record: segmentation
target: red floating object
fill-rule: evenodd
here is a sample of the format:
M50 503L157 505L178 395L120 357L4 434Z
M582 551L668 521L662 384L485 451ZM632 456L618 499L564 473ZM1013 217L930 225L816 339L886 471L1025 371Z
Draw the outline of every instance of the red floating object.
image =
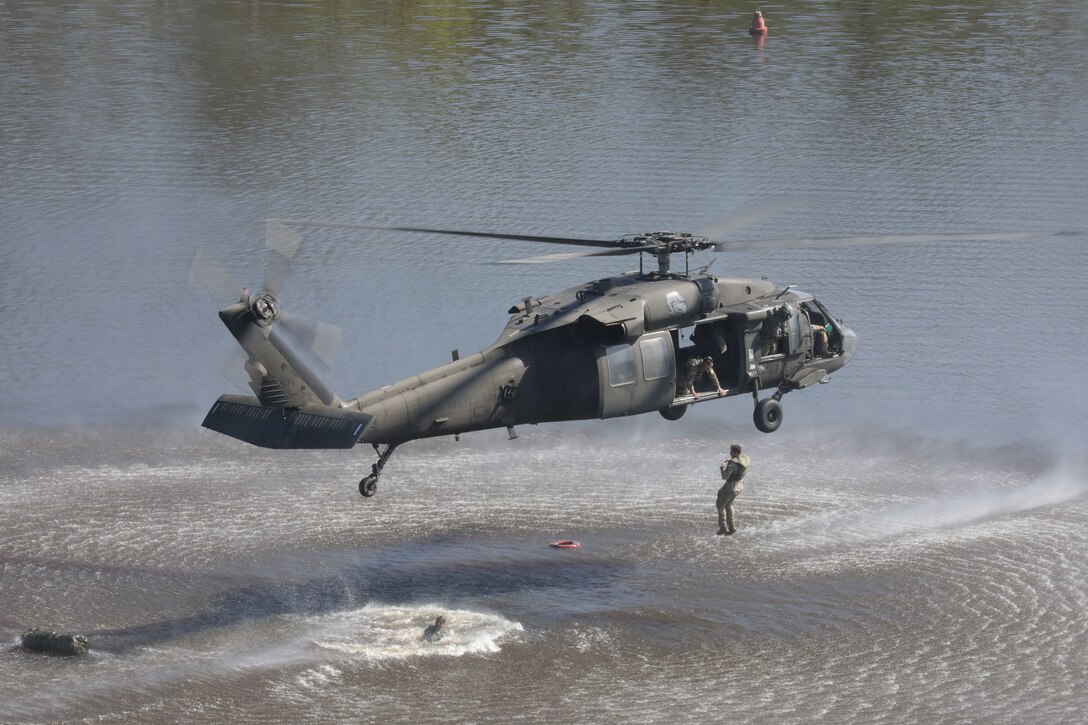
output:
M749 34L754 36L759 35L764 35L768 33L768 29L762 16L761 11L757 10L754 15L752 22L749 28Z
M556 540L558 541L553 541L549 544L552 548L563 549L575 549L581 546L580 542L571 540Z

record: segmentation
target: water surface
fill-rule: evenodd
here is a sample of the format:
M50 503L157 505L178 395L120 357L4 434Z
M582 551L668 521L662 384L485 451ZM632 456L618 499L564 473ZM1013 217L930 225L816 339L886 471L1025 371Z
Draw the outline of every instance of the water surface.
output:
M1088 15L1079 2L841 3L786 2L763 8L772 32L762 43L745 34L753 7L736 3L572 2L542 5L445 1L376 8L369 4L139 3L7 3L0 10L0 637L0 719L7 721L390 721L961 720L1078 722L1088 706L1079 683L1085 668L1085 439L1084 238L1049 232L1088 228ZM294 217L606 238L653 229L693 230L728 213L788 194L807 202L738 232L736 239L908 233L1041 230L1031 240L704 255L716 273L769 278L814 293L862 336L860 353L829 385L785 397L785 426L771 437L755 432L744 399L699 406L678 423L645 418L491 433L407 445L394 456L376 499L362 501L354 484L371 463L370 453L265 452L198 429L200 417L221 392L240 392L227 368L236 352L207 291L188 287L187 266L197 248L220 260L239 284L259 285L265 274L264 219ZM344 327L345 345L329 382L350 397L490 344L513 302L635 267L635 259L495 267L492 261L555 251L523 243L311 229L281 296L287 308ZM741 535L714 538L715 465L729 440L743 441L756 464L740 503ZM30 625L88 633L97 647L86 661L28 657L13 646ZM458 636L440 649L421 646L414 634L444 611ZM557 537L583 541L573 553L546 548Z

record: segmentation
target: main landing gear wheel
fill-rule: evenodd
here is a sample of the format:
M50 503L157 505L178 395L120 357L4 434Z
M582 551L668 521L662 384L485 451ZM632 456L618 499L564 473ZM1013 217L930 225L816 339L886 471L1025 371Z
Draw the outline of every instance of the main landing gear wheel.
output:
M365 497L371 497L376 494L377 484L377 477L373 475L369 475L360 480L359 489L360 494Z
M778 401L771 396L758 402L755 407L753 417L755 425L760 432L770 433L776 431L781 425L783 413L782 407Z
M681 405L679 406L670 406L660 409L659 412L666 420L673 421L679 420L687 411L688 405Z

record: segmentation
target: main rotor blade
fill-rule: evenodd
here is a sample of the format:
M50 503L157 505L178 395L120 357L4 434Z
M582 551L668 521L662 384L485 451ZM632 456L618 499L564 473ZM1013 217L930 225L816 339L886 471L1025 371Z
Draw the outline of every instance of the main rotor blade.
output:
M613 247L617 245L617 240L599 240L579 238L544 236L496 233L415 227L392 226L382 225L332 222L317 220L270 219L282 225L304 225L337 228L397 231L419 233L442 234L465 236L479 238L485 238L576 245L580 246Z
M1039 231L1019 232L969 233L899 235L880 235L845 237L777 239L719 242L714 247L714 251L755 251L773 249L790 249L866 245L897 244L918 244L942 241L973 241L1025 239L1053 235L1053 232ZM1070 234L1065 231L1058 234Z
M657 246L648 245L629 247L599 251L569 252L525 258L498 261L496 264L537 264L564 261L576 258L598 256L618 256L642 252L655 252L660 250Z
M695 231L694 235L705 237L713 241L723 238L735 231L758 221L777 212L794 207L808 201L808 197L796 196L784 196L771 199L741 211L732 214L720 220Z

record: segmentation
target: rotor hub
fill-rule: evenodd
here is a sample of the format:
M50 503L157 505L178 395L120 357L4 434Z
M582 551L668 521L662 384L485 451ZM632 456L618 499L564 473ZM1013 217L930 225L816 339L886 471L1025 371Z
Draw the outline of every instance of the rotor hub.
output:
M643 233L626 235L619 240L619 246L623 248L652 246L657 248L654 254L689 253L714 246L708 238L687 233L667 231L655 231Z
M657 231L645 233L625 235L617 242L618 246L652 254L658 259L658 276L666 276L670 274L670 259L672 254L677 253L689 255L693 252L714 247L714 243L704 236L668 231Z
M252 298L250 302L250 308L255 318L259 324L269 324L274 320L280 318L280 310L278 301L272 293L265 291Z

